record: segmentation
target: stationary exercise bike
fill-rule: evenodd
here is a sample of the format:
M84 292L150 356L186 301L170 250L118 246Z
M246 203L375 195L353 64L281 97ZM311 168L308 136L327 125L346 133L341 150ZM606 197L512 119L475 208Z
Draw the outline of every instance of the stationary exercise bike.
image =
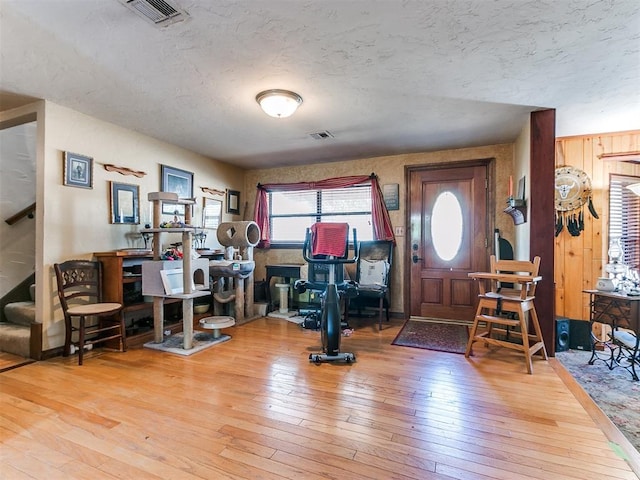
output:
M348 224L337 224L317 223L311 229L307 228L303 248L303 259L310 264L324 264L329 266L328 283L303 280L296 281L295 288L299 293L303 293L307 290L324 290L321 299L320 327L323 353L310 353L309 360L315 363L338 361L353 362L357 359L353 353L340 352L341 334L341 317L339 289L349 295L355 296L356 289L354 284L343 281L340 285L336 285L336 271L338 266L358 262L358 247L356 229L353 229L353 236L354 254L352 258L347 258L348 252ZM333 236L324 240L334 245L332 253L336 253L336 246L340 244L344 246L339 249L342 253L337 255L318 253L317 245L324 241L317 238L323 234ZM346 225L344 239L334 237L335 232L320 229L316 232L314 228L319 225L330 228L334 225ZM320 249L320 251L330 251ZM318 258L319 254L323 258Z

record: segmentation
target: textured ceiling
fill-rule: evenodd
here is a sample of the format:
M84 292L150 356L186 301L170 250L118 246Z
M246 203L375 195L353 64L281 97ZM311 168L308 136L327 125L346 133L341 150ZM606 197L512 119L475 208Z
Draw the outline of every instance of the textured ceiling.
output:
M514 141L531 110L543 108L557 109L557 136L640 129L640 3L636 0L437 0L433 1L355 0L175 0L189 15L188 20L163 28L154 27L115 0L1 0L0 5L0 92L41 98L175 144L216 159L246 167L302 164L417 151L428 151ZM262 112L255 101L255 94L270 87L295 90L305 101L296 114L288 119L273 119ZM315 141L309 134L328 130L334 137Z

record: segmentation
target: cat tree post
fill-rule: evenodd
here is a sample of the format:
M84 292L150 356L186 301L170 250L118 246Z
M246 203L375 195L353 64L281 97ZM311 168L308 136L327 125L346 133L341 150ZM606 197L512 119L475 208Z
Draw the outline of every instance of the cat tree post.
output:
M227 251L226 260L233 270L228 272L229 267L227 264L226 273L220 273L219 276L232 276L235 288L235 311L236 321L240 323L246 318L252 318L254 313L254 280L253 273L255 266L253 255L253 249L259 241L260 233L258 225L251 221L243 221L239 222L224 222L219 225L217 231L217 237L220 244L225 247ZM238 258L232 258L236 249L238 250ZM222 270L224 269L212 267L212 270ZM213 261L212 266L217 262Z

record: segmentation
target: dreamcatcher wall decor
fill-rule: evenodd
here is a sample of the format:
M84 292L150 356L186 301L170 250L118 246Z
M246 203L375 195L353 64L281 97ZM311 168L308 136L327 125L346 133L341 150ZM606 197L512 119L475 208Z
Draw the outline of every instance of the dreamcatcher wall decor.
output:
M579 236L584 229L584 216L583 207L586 203L589 211L593 218L598 219L599 217L594 207L592 200L592 193L591 180L585 172L577 168L570 166L562 166L555 169L555 208L556 212L555 219L555 235L556 237L561 233L565 226L572 236Z

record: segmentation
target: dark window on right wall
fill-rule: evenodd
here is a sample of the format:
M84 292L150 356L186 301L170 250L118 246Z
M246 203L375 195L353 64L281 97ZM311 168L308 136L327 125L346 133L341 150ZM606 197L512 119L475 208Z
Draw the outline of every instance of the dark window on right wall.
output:
M640 177L611 174L609 184L609 246L619 238L619 244L622 250L621 262L634 270L640 268L640 197L626 186L640 182Z

